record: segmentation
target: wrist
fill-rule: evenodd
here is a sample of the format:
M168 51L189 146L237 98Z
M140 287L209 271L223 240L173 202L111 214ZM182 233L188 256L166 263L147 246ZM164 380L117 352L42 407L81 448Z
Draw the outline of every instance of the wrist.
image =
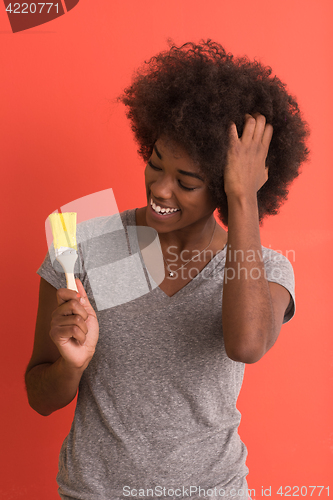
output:
M232 206L249 207L258 207L257 194L249 193L245 193L239 192L237 193L234 192L230 193L226 193L227 197L228 207Z
M58 368L61 372L68 380L73 379L81 378L82 375L84 371L87 367L89 363L90 360L86 362L82 365L76 365L68 361L61 356L60 356L57 361Z
M250 230L252 234L255 226L256 228L255 232L258 236L259 228L259 213L257 197L255 196L249 196L232 195L228 197L228 224L229 240L234 227L237 232L248 233Z

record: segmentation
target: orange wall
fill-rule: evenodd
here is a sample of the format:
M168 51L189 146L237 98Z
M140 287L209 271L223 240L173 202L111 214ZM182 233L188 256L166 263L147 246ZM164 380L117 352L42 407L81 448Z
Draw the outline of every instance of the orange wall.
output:
M0 110L1 178L0 189L2 241L1 248L2 279L1 294L1 365L2 407L1 414L0 499L57 500L55 479L59 448L69 429L74 404L45 419L29 408L24 389L23 376L32 348L39 280L35 273L46 252L44 221L48 214L64 204L88 194L112 187L120 210L144 204L143 169L122 108L110 103L129 82L133 69L156 52L167 47L166 40L170 36L177 44L209 37L218 41L236 55L246 54L270 65L297 97L311 128L311 159L291 190L289 200L278 216L265 222L262 232L263 244L282 250L295 250L297 313L292 322L285 326L276 345L259 363L247 367L239 404L243 415L240 433L249 450L249 487L257 489L255 498L262 498L261 487L272 488L271 498L285 498L276 493L280 485L287 494L287 486L330 486L333 496L332 361L331 293L332 199L331 121L332 113L332 0L227 1L219 0L178 0L158 1L82 0L69 12L50 23L13 35L2 2L0 6L1 101ZM318 488L311 498L318 498ZM325 489L320 498L328 497Z

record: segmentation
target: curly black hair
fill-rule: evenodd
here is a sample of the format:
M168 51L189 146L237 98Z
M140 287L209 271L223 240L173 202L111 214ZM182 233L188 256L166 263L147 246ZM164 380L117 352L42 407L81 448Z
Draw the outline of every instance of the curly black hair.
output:
M228 221L228 208L223 176L230 139L229 133L231 122L235 123L240 137L245 123L245 114L259 113L265 116L267 123L272 124L274 130L266 162L269 169L269 179L258 192L259 221L269 214L276 214L280 206L287 198L289 185L299 174L300 166L307 158L309 152L305 144L309 128L302 118L296 99L287 93L285 84L272 74L272 69L256 61L250 62L247 57L237 58L227 53L221 45L210 40L202 40L199 44L187 43L180 47L170 44L169 50L160 53L149 60L135 73L132 84L125 90L118 100L127 106L127 114L139 146L138 152L146 162L150 157L157 139L163 136L180 145L198 165L207 179L209 189L222 221L226 226Z

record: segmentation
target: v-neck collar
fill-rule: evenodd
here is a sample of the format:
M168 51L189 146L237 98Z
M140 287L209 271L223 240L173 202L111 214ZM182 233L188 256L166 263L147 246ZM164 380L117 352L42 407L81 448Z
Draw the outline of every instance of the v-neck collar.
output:
M198 274L191 280L179 290L171 296L167 295L158 285L156 289L158 293L161 297L165 297L165 300L177 299L183 295L191 292L195 288L201 284L204 280L209 279L214 270L225 257L227 244L223 249L216 254Z

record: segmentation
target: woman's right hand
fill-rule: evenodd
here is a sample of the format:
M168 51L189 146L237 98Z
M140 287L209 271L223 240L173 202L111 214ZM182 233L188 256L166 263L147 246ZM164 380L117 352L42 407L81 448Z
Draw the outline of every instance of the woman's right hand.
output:
M96 314L88 299L86 293L80 280L76 279L79 295L75 291L64 288L57 290L57 297L58 307L53 311L51 325L50 336L57 347L64 361L71 367L85 370L93 356L98 339L99 333L99 327Z

